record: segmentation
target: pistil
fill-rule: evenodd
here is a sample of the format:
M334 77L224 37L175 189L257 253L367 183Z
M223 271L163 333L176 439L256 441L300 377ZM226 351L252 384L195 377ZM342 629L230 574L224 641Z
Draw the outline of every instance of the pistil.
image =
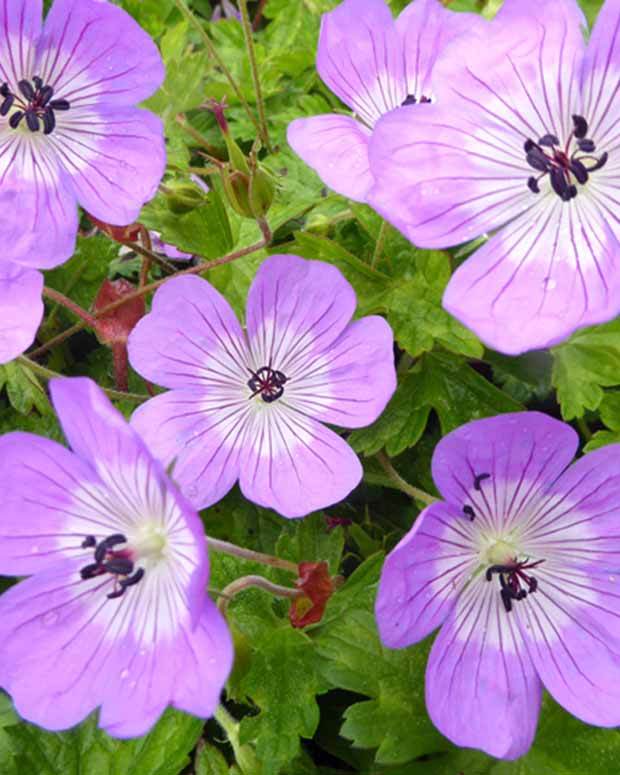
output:
M529 558L521 562L515 557L514 559L502 564L493 564L487 568L485 576L487 581L492 581L493 575L498 575L500 583L500 592L505 609L508 614L512 609L512 602L525 599L527 595L536 592L538 588L538 583L537 579L524 571L538 567L545 559L529 562ZM522 586L522 582L527 586L527 590Z
M145 575L144 568L135 569L134 560L134 553L128 548L120 549L114 548L127 542L127 538L122 534L114 534L98 542L94 536L87 536L81 545L83 549L94 548L94 562L83 567L80 572L81 578L85 580L108 574L114 576L114 590L106 595L108 599L114 599L123 596L127 588L136 585Z

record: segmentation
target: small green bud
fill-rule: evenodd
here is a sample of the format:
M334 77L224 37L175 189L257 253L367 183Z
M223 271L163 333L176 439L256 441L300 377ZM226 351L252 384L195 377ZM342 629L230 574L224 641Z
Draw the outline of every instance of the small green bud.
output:
M181 215L196 209L206 202L205 193L197 186L191 183L166 185L166 193L167 205L171 212Z

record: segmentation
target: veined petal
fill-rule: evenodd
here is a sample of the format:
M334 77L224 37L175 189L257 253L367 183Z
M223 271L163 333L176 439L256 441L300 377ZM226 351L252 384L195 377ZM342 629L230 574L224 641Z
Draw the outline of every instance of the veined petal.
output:
M533 741L541 702L541 684L524 643L517 622L505 613L497 586L478 576L466 589L449 615L432 647L426 674L426 704L432 721L442 733L458 746L478 748L495 757L506 759L516 759L527 751Z
M577 448L578 436L569 425L537 412L507 414L474 421L457 429L441 440L435 449L432 461L433 478L440 492L449 503L459 506L468 505L473 508L477 522L492 531L518 524L520 520L534 505L538 505L540 491L552 483L572 461Z
M396 27L402 42L408 94L416 97L418 101L423 96L429 98L433 97L432 74L434 65L446 46L457 37L464 34L471 35L474 27L489 24L480 15L471 13L456 13L447 9L437 0L414 0L401 12L396 21Z
M401 46L390 9L383 0L345 0L338 7L323 16L317 55L317 70L326 84L336 94L371 127L382 114L402 104L407 95Z
M403 648L421 640L442 624L456 602L457 596L479 563L474 531L469 520L459 509L445 503L436 503L425 509L417 519L412 529L389 554L383 567L376 603L376 616L382 643L391 648Z
M41 136L29 136L4 127L0 131L0 236L3 246L3 258L25 266L45 269L52 268L66 261L74 252L77 228L77 209L74 195L48 146L40 141L47 139Z
M35 45L41 30L43 9L42 0L0 0L0 30L2 41L2 49L0 53L0 81L6 82L12 87L12 91L16 90L19 81L30 74L34 65Z
M24 352L33 342L43 316L44 308L42 300L43 277L39 271L24 268L3 260L0 264L0 364L9 362Z
M610 445L584 456L568 467L547 490L536 508L529 515L523 526L523 540L532 556L549 558L567 568L577 568L580 573L588 572L614 582L617 574L620 570L620 445Z
M513 607L532 661L545 687L556 700L571 713L586 722L599 726L618 726L620 722L620 639L618 629L620 622L620 594L617 584L605 575L594 575L563 566L552 561L547 561L536 569L538 590Z
M526 185L532 171L526 162L522 139L512 128L480 120L479 114L456 111L449 100L435 105L414 105L394 111L379 121L372 135L369 148L371 173L375 182L368 196L368 202L415 244L425 247L443 247L468 241L505 223L540 202Z
M337 268L321 261L308 261L292 255L272 255L261 264L248 294L246 320L248 337L256 368L270 366L283 372L291 381L302 375L306 365L335 342L352 317L356 304L355 292Z
M161 119L148 111L131 107L122 107L111 110L102 106L98 108L77 108L60 115L55 131L45 138L54 151L59 163L65 172L80 204L98 219L117 225L126 225L136 220L143 205L154 196L165 169L166 158Z
M290 146L306 163L316 171L326 185L338 193L356 201L363 202L372 184L372 177L369 170L368 151L369 129L351 117L334 114L328 114L295 120L288 126L287 137Z
M137 104L152 95L164 80L164 67L158 50L153 41L127 13L112 4L98 0L55 0L45 20L44 32L37 48L37 63L38 73L45 83L55 87L55 97L68 100L72 106L81 107L104 103L121 106ZM22 77L34 74L25 71Z
M610 320L620 312L620 244L604 221L600 210L587 191L568 203L548 192L540 202L543 206L516 219L493 237L455 272L444 294L443 305L453 315L477 334L488 346L508 354L516 354L553 345L568 337L577 328Z
M285 517L299 517L342 500L357 486L362 476L362 467L357 457L343 439L316 421L277 402L273 404L257 404L252 415L253 423L248 425L241 455L240 487L245 497L261 505L274 509Z
M298 379L294 379L286 385L283 402L316 419L348 428L363 427L373 422L381 413L396 389L396 375L394 363L392 330L382 317L370 316L352 323L326 351L307 364Z
M81 498L72 495L87 487L97 487L99 480L93 470L70 451L55 442L31 434L11 433L0 437L0 571L5 575L28 575L57 564L63 558L83 557L86 565L90 554L80 546L87 535L95 533L110 534L105 513L98 517Z
M155 294L151 313L140 320L129 337L128 346L130 362L139 373L160 385L172 388L194 388L203 392L218 391L237 398L248 393L246 383L250 376L250 357L241 327L230 305L218 291L200 277L176 277L166 282Z
M213 389L208 395L188 390L174 390L149 400L137 409L132 418L132 425L143 438L154 455L167 466L172 465L171 476L195 508L202 509L220 500L232 487L239 477L240 467L239 460L251 409L247 395L233 401L226 395Z

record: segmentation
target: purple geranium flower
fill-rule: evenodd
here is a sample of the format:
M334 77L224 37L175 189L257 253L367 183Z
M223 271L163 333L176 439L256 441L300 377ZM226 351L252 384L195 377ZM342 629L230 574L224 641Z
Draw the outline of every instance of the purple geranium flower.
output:
M156 231L150 231L149 234L151 239L153 250L161 253L174 260L189 260L193 258L192 254L181 251L173 245L164 242L161 238L161 234Z
M404 109L381 119L374 133L370 151L371 167L376 183L368 201L418 246L436 248L462 243L503 227L454 274L443 299L446 308L496 350L513 354L558 343L577 328L609 320L620 312L620 226L616 180L620 161L617 125L620 118L620 95L617 88L620 69L620 5L610 0L604 5L587 46L583 34L585 19L575 0L507 0L494 21L482 32L457 41L435 71L438 102L423 111Z
M127 13L110 3L97 0L55 0L42 28L42 0L0 0L0 221L3 250L2 258L32 267L47 268L60 264L73 253L77 228L77 202L98 219L121 226L135 221L144 202L153 197L166 164L161 121L150 112L132 107L152 94L163 81L163 64L155 44Z
M435 95L433 69L438 56L449 41L482 20L477 15L449 12L436 0L414 0L395 21L384 0L345 0L336 9L323 16L317 57L317 69L324 82L356 115L359 120L346 115L330 114L294 120L288 128L288 140L290 145L319 175L324 182L338 193L358 201L364 201L373 181L368 160L368 144L374 125L382 115L402 105L432 102Z
M134 368L147 379L173 390L147 401L136 412L131 421L154 451L167 465L174 461L173 476L191 502L199 509L216 502L238 481L245 497L289 517L301 516L343 499L359 482L363 472L357 456L340 436L322 425L322 421L352 428L368 425L379 416L396 387L392 331L383 318L372 316L350 323L356 304L355 292L334 266L289 255L274 255L263 262L249 291L245 334L228 302L206 281L189 276L170 279L155 295L152 312L140 321L129 338L129 357Z
M586 722L601 726L620 726L620 549L618 530L620 515L620 445L604 447L570 465L577 447L578 435L566 424L535 412L504 415L469 423L446 436L436 447L432 463L433 478L445 501L430 505L418 518L412 530L388 556L380 582L376 610L381 639L388 647L401 648L421 640L442 625L431 651L426 678L426 700L430 716L441 732L458 745L478 748L500 758L515 758L527 752L535 733L543 685L564 708Z
M205 718L213 713L232 663L232 644L224 620L206 594L208 567L205 538L199 517L167 479L160 464L152 458L143 443L94 383L86 379L60 379L50 382L53 401L73 452L47 439L19 432L0 437L0 512L3 518L0 539L0 573L30 576L0 596L0 685L10 693L20 715L52 731L71 727L100 707L99 725L116 737L144 735L168 705Z
M25 351L33 342L43 316L44 308L41 295L43 286L43 275L34 269L29 269L7 261L0 261L0 364L7 363Z

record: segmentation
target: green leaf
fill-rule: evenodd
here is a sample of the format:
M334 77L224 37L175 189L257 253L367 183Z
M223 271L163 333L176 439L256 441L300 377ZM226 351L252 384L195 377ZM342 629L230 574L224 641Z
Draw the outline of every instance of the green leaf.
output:
M233 248L233 240L230 225L224 205L217 192L212 190L206 197L206 203L186 214L175 214L169 210L164 196L160 195L145 207L141 216L141 221L147 228L160 231L163 241L177 246L180 250L198 255L207 259L213 259L223 256Z
M20 361L15 360L0 367L0 389L5 388L11 406L22 415L28 415L35 409L42 415L52 414L52 410L45 391L41 383L32 371Z
M386 303L388 321L393 328L395 337L401 347L414 357L431 350L438 344L453 352L475 358L481 357L484 350L477 337L443 309L441 302L444 291L451 275L450 255L442 251L422 251L407 246L405 262L401 258L401 265L407 269L396 277Z
M189 762L188 754L194 747L205 723L201 720L169 709L148 736L129 741L121 741L112 738L96 727L96 719L92 717L75 729L62 733L50 733L30 724L22 723L6 728L19 772L41 775L123 775L178 775Z
M329 565L330 571L333 575L338 572L344 545L344 536L342 531L335 530L328 533L324 513L316 513L301 520L297 520L284 526L283 531L276 546L276 552L277 556L297 562L311 562L326 561Z
M229 775L230 771L226 760L221 752L216 747L209 744L199 744L195 761L195 775Z
M374 598L383 558L376 554L360 566L329 602L323 623L316 638L318 652L321 657L320 670L332 687L368 695L369 700L353 704L345 712L345 722L340 733L360 748L377 748L376 761L383 764L397 764L444 749L445 743L427 717L424 699L424 675L429 643L402 650L393 650L383 647L379 640L373 610Z
M464 362L460 362L443 353L436 352L424 356L400 381L396 392L382 416L370 427L352 432L349 440L355 450L370 455L385 447L390 456L395 456L418 442L425 428L430 410L435 410L439 417L444 434L471 420L506 412L523 411L523 406L489 382Z
M569 420L583 416L585 410L597 410L604 396L603 387L611 387L620 384L620 319L606 324L578 331L566 342L552 349L554 361L552 375L552 382L556 390L563 418Z
M256 650L249 669L241 683L241 688L261 710L258 715L244 718L241 722L240 737L242 743L254 742L257 756L263 767L263 775L277 775L281 769L297 756L300 750L300 737L311 738L315 733L319 720L319 711L315 696L323 688L317 672L317 661L313 643L303 632L291 628L288 623L268 633L254 644Z
M600 419L606 425L609 430L602 430L595 433L592 438L585 447L585 451L588 452L608 444L616 443L620 443L620 393L606 393L600 405Z

